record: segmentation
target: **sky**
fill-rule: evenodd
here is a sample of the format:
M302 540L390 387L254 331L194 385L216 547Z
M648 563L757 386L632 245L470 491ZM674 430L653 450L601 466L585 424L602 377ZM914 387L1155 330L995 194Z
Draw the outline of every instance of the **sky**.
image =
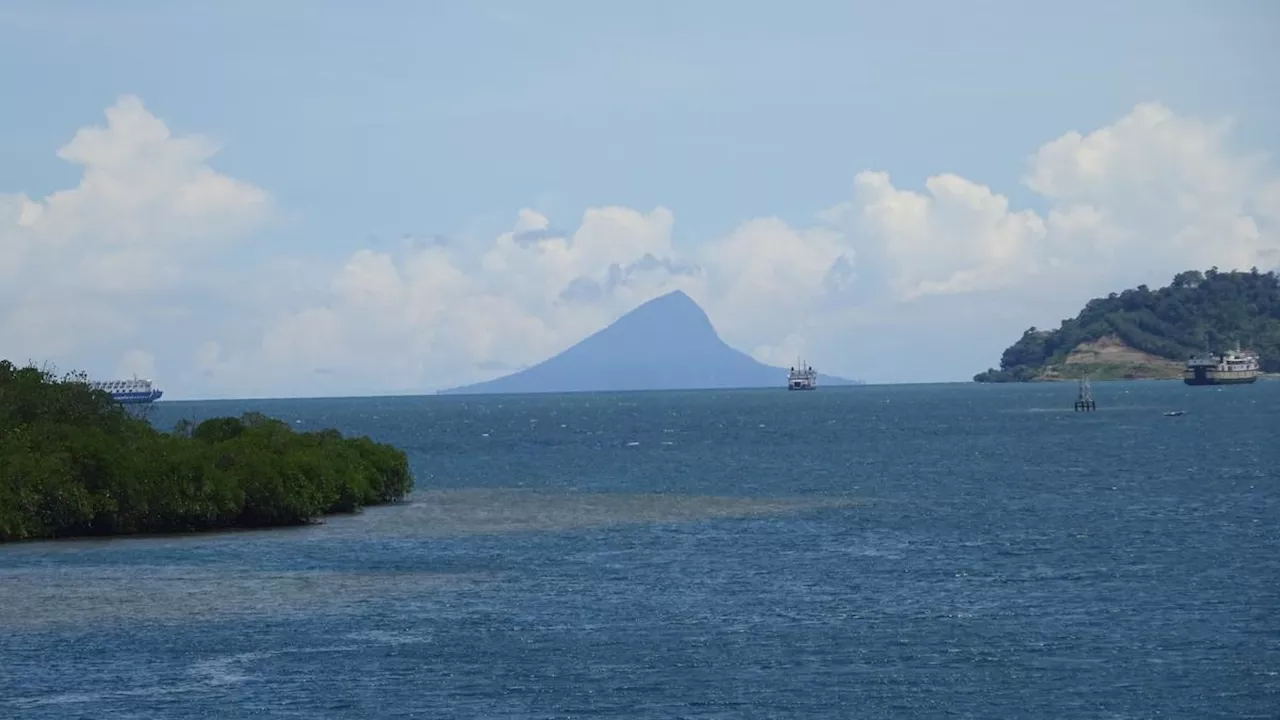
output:
M108 377L151 376L171 398L326 396L423 393L496 377L552 356L650 298L681 288L700 303L727 343L783 368L802 355L824 373L876 382L961 382L991 365L1028 326L1054 327L1092 297L1144 283L1161 287L1180 269L1280 268L1280 42L1280 4L1259 1L1007 2L507 2L86 2L3 0L0 11L0 357Z

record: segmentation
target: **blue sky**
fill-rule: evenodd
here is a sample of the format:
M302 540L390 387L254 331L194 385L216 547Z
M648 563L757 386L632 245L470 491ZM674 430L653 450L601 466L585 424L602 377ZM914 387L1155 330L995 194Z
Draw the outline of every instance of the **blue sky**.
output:
M459 251L449 265L471 274L488 248L529 209L566 234L576 233L587 209L615 205L646 214L660 206L674 215L668 244L633 245L636 252L663 248L694 263L752 219L773 218L806 233L816 214L850 200L860 171L885 172L896 189L923 192L927 178L952 172L1046 218L1057 201L1023 182L1037 149L1073 130L1085 135L1118 122L1143 102L1158 103L1179 118L1234 121L1218 152L1239 160L1280 147L1280 95L1273 88L1280 6L1268 2L912 3L478 3L339 2L93 3L11 1L0 7L0 87L8 102L0 120L0 193L38 199L79 184L83 169L55 155L82 128L104 124L104 110L133 95L176 136L202 135L221 148L206 161L213 171L260 189L270 197L270 211L228 248L185 265L188 278L156 295L196 316L165 329L172 344L135 337L60 349L52 356L109 374L130 350L152 358L155 372L200 394L225 394L246 383L273 312L296 318L313 306L334 307L333 281L360 251L388 254L403 274L411 263L402 236L442 236ZM467 365L433 373L430 362L384 388L377 381L376 359L353 361L351 373L325 366L314 383L279 388L282 393L413 391L479 378L477 367L526 364L534 359L479 340ZM670 283L652 279L611 305L571 319L549 306L516 324L541 324L546 337L523 346L549 352ZM816 329L791 343L730 317L728 295L711 281L698 297L734 343L767 360L832 333ZM1085 282L1067 291L962 342L966 361L998 357L1004 333L1072 311L1092 287ZM832 371L887 381L961 379L982 368L923 364L906 377L835 348L825 350ZM271 308L243 309L217 294L232 279L269 289ZM418 319L382 349L407 353L439 329ZM194 373L192 355L212 341L231 363ZM1273 159L1240 192L1246 206L1275 178ZM530 306L494 279L481 294L499 305ZM609 263L636 259L584 253L580 269L603 275ZM216 337L198 337L191 324L208 327L213 318L229 326ZM1140 263L1115 279L1147 281ZM804 311L815 317L831 311L830 297ZM254 378L254 391L272 395L272 380ZM851 239L848 254L873 254ZM1263 219L1261 249L1274 237ZM913 318L926 311L893 303ZM280 267L295 268L282 284ZM227 322L229 312L253 315Z

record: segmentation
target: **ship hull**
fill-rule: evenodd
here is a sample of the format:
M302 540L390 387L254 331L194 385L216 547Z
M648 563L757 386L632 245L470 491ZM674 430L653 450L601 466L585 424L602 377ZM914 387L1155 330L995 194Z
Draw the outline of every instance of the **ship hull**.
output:
M1184 384L1191 386L1235 385L1247 384L1251 384L1257 381L1259 375L1253 374L1248 375L1234 376L1229 377L1217 376L1197 375L1184 377Z
M163 391L156 390L146 393L132 393L116 395L112 396L115 401L121 404L128 405L148 404L157 400L163 395Z
M1218 353L1206 352L1189 360L1183 374L1184 383L1192 386L1237 385L1254 383L1261 374L1260 362L1256 353L1237 350L1232 352Z

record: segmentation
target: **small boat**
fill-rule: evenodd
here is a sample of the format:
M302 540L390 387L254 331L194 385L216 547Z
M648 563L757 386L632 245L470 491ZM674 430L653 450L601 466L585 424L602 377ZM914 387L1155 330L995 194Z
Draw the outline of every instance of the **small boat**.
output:
M1179 410L1174 411L1168 411L1164 413L1164 416L1169 417L1174 417L1181 416L1185 415L1185 411Z

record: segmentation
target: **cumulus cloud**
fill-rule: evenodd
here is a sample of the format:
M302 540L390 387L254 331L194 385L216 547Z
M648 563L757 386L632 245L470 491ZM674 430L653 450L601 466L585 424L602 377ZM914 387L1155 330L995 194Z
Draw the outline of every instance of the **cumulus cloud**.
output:
M775 360L779 350L770 349L777 339L804 330L808 310L822 299L828 276L852 253L840 234L827 228L794 229L778 218L761 218L744 223L726 237L710 244L700 255L708 270L707 290L702 301L721 333L734 344L749 352ZM790 351L793 342L783 344Z
M573 233L556 232L547 218L528 208L518 212L511 228L478 252L437 244L408 243L392 251L358 250L334 274L324 303L290 309L275 319L257 347L219 355L207 350L203 359L205 371L230 383L240 383L248 373L275 373L273 383L288 383L305 376L310 387L356 388L360 392L412 391L467 382L507 369L529 365L561 350L642 301L676 288L694 290L700 281L700 268L679 260L671 239L672 213L661 206L647 213L618 206L587 209Z
M400 256L358 251L335 276L329 303L283 316L264 347L275 361L359 367L366 378L381 373L392 389L444 386L494 375L483 368L517 367L538 361L592 332L640 302L678 286L703 304L726 339L768 362L784 365L802 353L834 372L886 380L965 377L989 362L1025 325L1053 323L1093 294L1139 283L1159 284L1189 267L1273 267L1280 264L1277 230L1280 190L1261 158L1233 152L1228 143L1231 124L1184 117L1159 104L1142 103L1114 123L1086 134L1070 131L1031 153L1024 183L1043 199L1048 211L1012 207L1008 197L981 183L949 173L928 177L919 190L900 187L884 172L857 172L849 200L817 213L812 223L797 227L777 218L748 219L723 237L680 249L672 243L673 214L662 207L647 213L616 206L589 210L572 233L554 230L550 219L530 210L520 210L511 228L476 258L461 257L436 247Z
M647 299L681 288L703 305L726 340L768 362L785 366L801 353L828 372L874 380L961 379L990 363L1025 326L1053 324L1093 295L1140 283L1162 284L1183 268L1280 267L1280 182L1264 158L1237 152L1230 144L1231 123L1184 117L1157 103L1142 103L1110 125L1084 133L1072 131L1031 150L1023 183L1041 199L1035 207L1014 208L1007 195L974 179L941 173L914 185L874 170L855 172L849 198L800 224L772 217L747 219L722 235L680 246L673 241L674 214L663 206L646 211L617 206L590 208L573 223L525 208L513 214L510 229L481 246L406 238L400 246L357 249L328 273L318 300L286 289L311 283L275 281L265 331L249 342L214 329L185 351L196 392L274 394L419 391L476 381L531 364L571 345ZM59 155L86 168L79 186L36 201L21 195L0 196L0 276L8 303L0 313L0 354L15 347L32 356L98 342L102 334L135 334L139 318L115 312L130 293L171 293L193 263L259 224L269 202L265 192L207 167L215 147L200 138L176 138L134 98L124 98L108 112L107 127L81 130ZM37 277L56 263L78 288L74 303L43 302ZM151 350L132 343L115 349L120 369L149 368ZM119 283L124 268L146 269L147 284Z
M212 170L207 164L218 148L201 136L174 136L164 122L151 114L137 97L123 96L106 111L106 126L82 128L56 155L83 168L78 186L34 200L23 194L0 195L0 356L23 358L52 358L111 342L128 342L144 325L173 307L152 300L179 287L190 267L261 222L269 204L265 191ZM119 361L127 366L137 366L138 355L122 355Z
M1035 256L1045 237L1044 222L1032 211L1010 211L1008 199L979 184L951 174L930 177L925 184L927 194L894 188L887 174L864 172L856 176L852 212L851 242L867 249L869 258L878 259L890 284L888 289L895 299L910 300L929 294L952 294L997 288L1016 281L1034 268Z
M1044 199L1048 212L1012 208L1007 197L971 180L947 174L927 178L922 192L895 187L887 174L867 171L857 174L851 200L819 213L821 224L838 229L835 235L795 229L779 223L746 223L759 234L749 246L733 235L719 243L719 251L735 258L711 265L711 271L729 270L739 297L782 297L780 304L756 303L747 319L732 323L734 302L717 308L716 319L726 318L731 338L747 347L760 340L782 343L756 347L757 356L778 360L787 351L816 348L841 371L896 381L917 377L965 378L978 362L990 363L1019 327L1055 324L1091 296L1142 283L1164 284L1178 271L1215 265L1225 268L1280 268L1280 192L1273 171L1260 156L1235 153L1229 145L1230 122L1208 122L1180 116L1160 104L1143 103L1113 124L1086 134L1071 131L1037 149L1029 158L1024 184ZM937 359L932 367L911 357L940 357L937 340L952 335L957 325L973 335L948 340L948 353L964 362L948 375ZM785 282L773 269L784 252L809 258L814 266ZM771 330L760 338L737 328L750 322ZM823 284L817 283L816 267L837 258ZM990 327L998 327L1005 340L978 337ZM783 332L787 318L795 318L792 333ZM988 358L965 357L972 347Z
M1274 266L1280 264L1274 214L1267 209L1271 180L1263 157L1232 153L1229 142L1230 121L1208 122L1181 116L1158 104L1145 102L1114 124L1085 135L1072 131L1041 147L1033 156L1025 184L1053 203L1048 219L1053 243L1047 256L1064 264L1144 268L1149 273L1163 277L1189 267L1206 267L1216 264L1226 267Z

